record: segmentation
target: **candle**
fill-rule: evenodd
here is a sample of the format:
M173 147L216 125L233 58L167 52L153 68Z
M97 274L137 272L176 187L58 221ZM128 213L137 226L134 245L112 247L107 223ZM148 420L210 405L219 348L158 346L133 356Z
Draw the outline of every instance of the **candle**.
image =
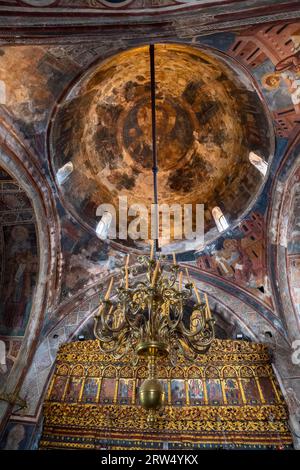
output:
M103 309L103 304L101 303L99 307L98 313L97 313L96 317L100 317L102 313Z
M107 291L105 295L105 300L108 300L109 299L113 284L113 276L110 281L110 283Z
M205 298L207 310L207 319L211 319L211 313L209 305L208 300L207 294L205 292Z
M108 313L109 317L111 315L114 307L114 305L111 305L111 306Z
M201 304L201 301L199 293L197 288L194 282L193 283L193 287L197 300L198 304Z
M154 287L158 274L159 269L160 265L159 261L157 261L155 269L153 274L152 281L152 287Z
M187 268L185 268L186 275L187 277L188 283L190 283L190 278L189 273Z
M151 245L150 256L150 260L153 260L154 252L154 241L152 240L150 241Z
M173 254L173 265L174 265L178 264L176 262L176 255L174 251Z
M179 291L183 290L182 289L182 271L180 271L179 276Z
M126 257L125 268L125 287L127 290L129 285L128 276L128 271L129 259L130 255L128 253Z

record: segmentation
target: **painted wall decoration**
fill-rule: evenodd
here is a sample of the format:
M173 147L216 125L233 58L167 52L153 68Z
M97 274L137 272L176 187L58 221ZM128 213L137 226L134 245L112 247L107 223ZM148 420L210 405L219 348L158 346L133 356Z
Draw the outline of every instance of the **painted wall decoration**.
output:
M287 264L289 275L289 288L296 314L300 319L300 169L297 169L289 186L289 197L291 197L290 204L287 209L288 213L287 218L287 234L286 238L287 250Z
M52 11L59 13L61 9L74 13L78 10L82 10L105 13L111 12L116 13L120 12L121 15L131 14L131 10L140 15L144 15L144 10L146 9L153 14L168 13L174 11L183 10L200 5L203 6L210 5L210 0L125 0L95 0L91 1L83 0L72 0L72 4L67 0L10 0L10 6L19 7L21 4L24 10L27 7L51 8ZM215 4L219 3L223 0L215 0Z
M119 361L113 361L112 357L99 355L98 341L91 340L66 344L61 346L57 357L56 367L44 407L45 422L41 442L41 448L97 448L105 443L110 449L132 446L136 448L162 448L164 435L168 435L168 441L173 448L179 448L183 439L188 448L222 445L222 438L237 448L289 446L292 440L288 430L286 406L273 373L266 347L260 344L249 343L245 341L215 340L207 355L200 356L198 364L192 366L181 357L178 360L178 367L172 368L165 359L161 363L161 373L166 375L160 379L164 385L166 398L158 429L151 431L151 437L145 433L147 415L138 402L138 388L147 375L147 368L142 359L136 367L132 366L131 358L127 357ZM83 393L75 402L69 403L67 395L70 385L74 380L83 383ZM57 385L57 380L65 378L65 393L58 398L53 391ZM99 379L92 378L90 367L92 363L99 371ZM71 375L76 367L82 376ZM94 437L93 444L89 438L92 432ZM93 393L84 393L85 387ZM271 425L268 417L272 416ZM242 423L239 429L238 421ZM132 376L127 378L123 374Z
M196 263L198 267L205 271L211 272L221 277L227 278L236 284L247 288L262 298L266 302L270 301L270 296L266 265L265 250L265 222L263 214L255 211L248 217L242 221L237 229L230 233L230 238L222 235L217 242L212 244L196 255Z
M299 22L261 24L230 31L198 36L193 31L180 38L180 42L197 47L209 46L230 56L244 65L246 69L256 80L259 92L266 101L276 132L276 154L268 171L267 189L260 197L255 208L235 230L229 230L200 252L187 254L188 262L195 262L200 269L212 273L230 286L237 285L248 291L278 314L270 292L266 262L266 209L271 206L270 188L287 147L299 131ZM140 45L139 39L125 40L121 43L96 41L91 44L1 46L0 95L1 112L8 114L16 131L26 137L26 145L38 156L38 160L49 180L47 156L44 146L47 122L58 98L76 76L87 70L92 62L101 61L127 48ZM0 169L0 224L1 228L0 245L0 340L5 342L6 364L0 368L0 385L5 382L17 358L21 340L26 328L37 271L38 250L36 245L35 222L30 202L10 176ZM94 232L89 232L72 220L53 189L53 198L56 202L62 229L60 255L63 263L61 300L66 301L93 283L102 280L112 272L117 272L125 256L110 246L105 246L94 238ZM224 406L274 406L278 399L261 376L257 382L254 376L210 377L194 378L186 377L163 378L168 406L172 406L171 380L184 381L184 407L218 407L210 399L215 381L220 380L222 395L218 395ZM184 142L192 145L191 161L196 165L195 154L206 160L206 156L210 151L222 158L219 150L224 144L224 135L217 136L209 129L222 113L208 99L201 103L196 100L191 106L201 105L207 118L207 129L207 137L189 132L184 125L185 109L174 112L174 101L160 107L158 125L163 128L165 112L170 111L171 121L167 123L168 132L176 116L174 128L181 131ZM61 402L65 393L63 404L77 405L78 395L82 393L80 405L96 403L108 407L118 406L125 410L131 398L121 398L120 387L111 377L103 378L114 381L116 385L102 387L102 378L87 375L81 383L85 385L81 390L74 388L74 401L68 401L67 383L63 375L54 385L49 403ZM148 138L146 122L149 118L147 104L140 100L138 94L142 87L129 84L123 95L125 107L132 96L138 105L124 117L124 133L119 136L125 152L131 157L135 152L139 157L137 165L147 164L147 147L142 143ZM296 219L288 241L287 254L290 286L296 313L300 314L299 269L299 233ZM97 142L111 136L110 123L119 118L119 109L105 109L92 109L98 119L103 113L103 134L95 136ZM249 94L242 104L247 108L247 126L251 131L251 146L254 151L262 127L251 121L251 116L257 112ZM64 339L80 322L79 318L91 313L90 307L81 307L62 325ZM183 175L176 170L169 182L176 191L189 189L189 183L194 176L190 171ZM116 177L114 183L118 192L127 191L137 174L126 176L115 169ZM50 341L41 352L39 365L46 363L50 372L55 349ZM57 323L54 312L46 312L42 335ZM44 384L36 373L34 399L37 404ZM193 85L185 89L184 99L188 102L193 100ZM139 379L134 378L132 400L137 403L136 383ZM96 170L85 161L85 171L91 176ZM251 322L259 324L259 316L252 312ZM207 164L204 169L206 178L210 178L211 169ZM110 155L112 142L105 147L106 157ZM236 89L235 100L245 99ZM92 97L87 97L81 107L88 106ZM63 137L67 140L67 122L70 116L66 116L66 128ZM180 142L175 142L179 154L182 150ZM12 298L6 299L7 292L13 292ZM138 137L132 134L134 128L138 129ZM292 158L285 163L287 168L292 162ZM12 254L17 255L18 265L14 260ZM200 82L196 91L204 87ZM248 191L240 187L246 197ZM70 141L70 152L75 143ZM169 41L178 42L177 36ZM176 410L181 408L173 403Z
M212 50L193 48L180 44L157 44L155 56L158 92L157 111L158 152L160 170L158 174L159 201L171 204L176 203L205 204L205 227L207 232L214 226L210 212L213 207L223 203L232 220L236 219L248 205L261 186L263 177L249 161L248 153L256 147L267 162L271 157L273 135L262 104L249 77L228 60L224 61ZM57 188L64 206L87 228L95 230L97 206L104 203L112 204L119 214L119 194L128 197L128 205L143 202L149 212L152 201L151 182L151 163L150 102L149 49L143 46L127 50L94 67L85 77L73 86L54 114L49 134L50 164L56 176L65 165L72 164L73 170L61 185L56 177ZM142 241L136 243L131 239L125 241L118 239L121 244L131 243L137 250L144 246ZM175 240L173 231L170 236L170 241ZM72 187L78 188L75 197ZM177 80L178 73L182 79Z
M79 230L75 230L72 234L69 227L66 237L69 245L65 244L64 267L65 267L62 282L62 296L64 297L73 293L85 287L90 283L91 284L101 277L102 279L114 272L118 272L124 262L124 254L117 251L112 247L105 244L95 237L91 240L90 236Z
M1 170L0 189L0 250L1 254L0 269L0 336L23 336L30 315L32 300L38 272L38 253L35 220L30 200L14 179L3 170Z
M237 35L229 50L231 54L246 65L258 80L262 91L272 112L273 118L275 122L278 137L288 137L294 129L299 126L299 35L299 23L271 24L260 26L253 26Z
M22 450L26 449L30 446L30 442L32 438L34 429L35 429L35 425L24 424L21 422L10 421L1 437L0 444L0 450Z
M5 251L5 269L9 273L5 278L2 287L0 314L0 334L5 335L20 336L24 335L25 328L28 321L31 309L31 301L33 292L35 285L38 268L38 260L36 234L35 225L31 224L26 226L22 225L17 225L4 227L3 231L6 248Z
M12 368L17 359L19 351L21 346L22 340L21 338L12 338L8 336L0 336L0 349L2 353L1 359L0 370L0 387L6 383L7 379Z

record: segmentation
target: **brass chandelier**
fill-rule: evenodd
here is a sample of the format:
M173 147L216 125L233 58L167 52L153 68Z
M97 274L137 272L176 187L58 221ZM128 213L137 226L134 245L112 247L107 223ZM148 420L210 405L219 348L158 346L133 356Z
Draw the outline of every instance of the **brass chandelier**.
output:
M158 255L158 216L156 212L156 229L157 235L151 246L151 256L138 256L138 262L135 266L129 267L129 254L126 259L121 284L117 289L115 297L111 298L113 283L113 278L95 316L94 333L99 342L101 353L111 354L117 358L121 358L132 351L136 358L143 357L148 361L148 378L142 384L139 390L140 404L149 411L148 419L149 425L153 426L157 418L156 412L164 403L164 394L162 386L157 377L157 364L160 358L168 357L173 365L179 352L189 360L196 361L198 355L207 352L214 338L214 323L209 306L207 296L203 302L195 285L190 279L188 271L186 270L187 283L183 285L183 274L173 253L173 263L169 263L166 257ZM156 120L155 115L155 90L154 45L150 45L151 94L152 116L152 138L154 190L154 202L157 208L158 199L157 194ZM196 297L189 320L186 313L188 302L193 298L193 290Z

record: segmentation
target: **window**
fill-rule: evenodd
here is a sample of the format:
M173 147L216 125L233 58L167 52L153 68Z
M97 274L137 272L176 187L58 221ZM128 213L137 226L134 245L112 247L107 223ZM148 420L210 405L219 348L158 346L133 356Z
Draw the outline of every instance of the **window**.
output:
M72 162L68 162L62 167L58 170L56 174L57 182L61 185L67 180L74 169L73 163Z
M229 225L223 213L220 208L216 206L212 210L212 215L215 221L218 231L221 232L225 230L229 227Z
M7 369L6 360L6 348L5 344L3 340L0 340L0 372L5 373L6 373Z
M111 213L109 212L104 212L104 213L100 221L97 225L96 230L97 237L103 240L107 239L110 227L113 217Z
M267 162L260 157L260 156L255 153L251 151L249 154L249 159L251 163L252 164L257 168L259 172L265 176L267 172L268 167Z
M0 104L6 104L6 86L4 81L2 80L0 80Z

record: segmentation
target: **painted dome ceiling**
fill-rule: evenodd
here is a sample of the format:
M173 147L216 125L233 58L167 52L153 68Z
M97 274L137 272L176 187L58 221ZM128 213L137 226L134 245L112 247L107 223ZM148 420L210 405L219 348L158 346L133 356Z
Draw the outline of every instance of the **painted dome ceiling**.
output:
M188 46L169 44L158 44L155 48L157 136L158 152L158 195L160 203L205 204L205 233L214 233L215 226L211 213L213 207L220 206L230 223L234 224L255 200L263 183L263 175L249 162L249 152L254 151L268 161L272 153L273 138L265 108L253 84L243 71L226 58L206 49L199 50ZM49 135L51 164L55 176L64 165L72 163L73 172L62 182L55 177L64 204L81 223L94 231L99 218L96 214L97 207L103 203L111 203L118 209L118 196L128 196L128 204L144 203L149 210L153 199L149 46L143 46L123 52L97 65L67 91L64 98L55 111Z

